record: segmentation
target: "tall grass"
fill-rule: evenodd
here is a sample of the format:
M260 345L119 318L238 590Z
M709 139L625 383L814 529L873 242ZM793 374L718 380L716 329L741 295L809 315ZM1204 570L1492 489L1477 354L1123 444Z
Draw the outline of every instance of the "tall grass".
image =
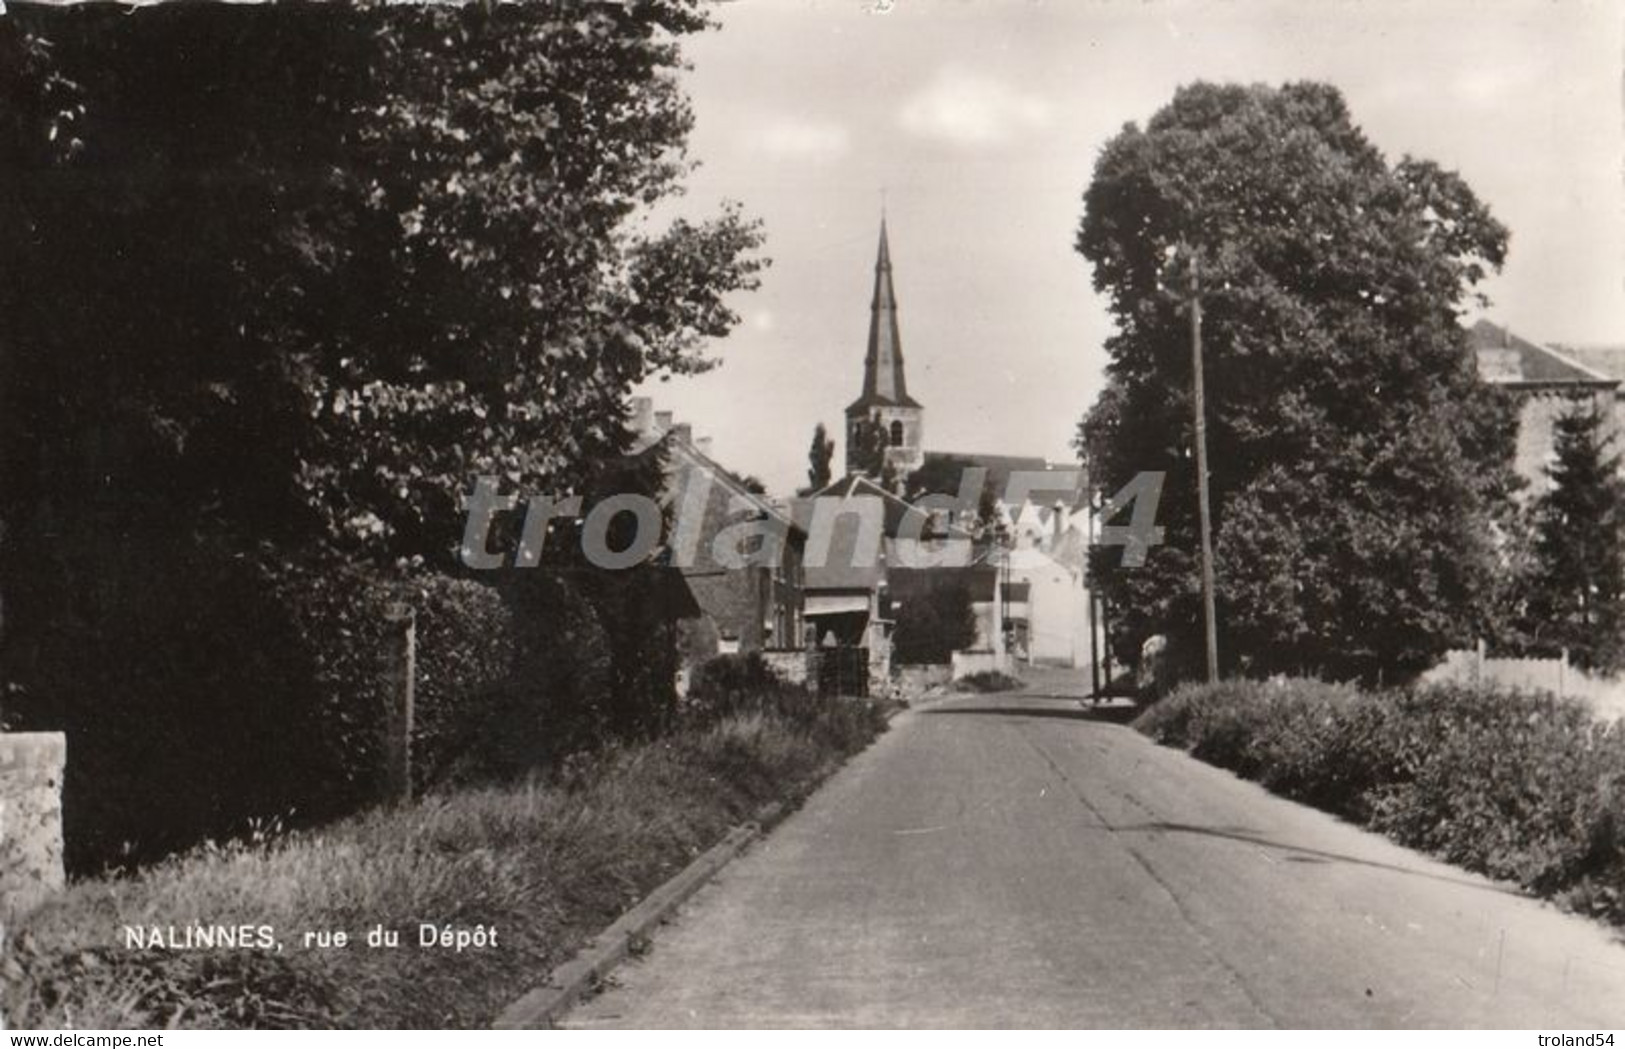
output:
M1546 694L1446 685L1374 692L1310 681L1234 682L1180 689L1147 710L1135 723L1141 731L1283 794L1371 826L1392 838L1616 923L1625 925L1625 723L1599 721L1586 704Z
M613 750L568 764L549 780L433 796L404 809L371 812L324 829L193 851L126 878L85 880L16 929L0 962L0 1001L10 1024L27 1027L479 1027L594 934L764 803L800 794L884 727L877 706L839 699L788 717L769 709L733 714L644 745ZM186 925L271 925L282 949L134 949L124 946L123 927ZM463 950L418 947L419 923L498 929L497 947ZM353 942L345 948L306 947L305 932L345 930ZM379 925L400 931L401 947L370 948L366 932Z

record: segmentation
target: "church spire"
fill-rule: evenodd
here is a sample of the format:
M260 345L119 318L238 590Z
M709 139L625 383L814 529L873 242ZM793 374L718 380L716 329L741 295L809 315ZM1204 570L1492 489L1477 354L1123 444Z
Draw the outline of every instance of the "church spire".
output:
M879 405L920 407L907 393L896 300L893 284L886 219L882 213L865 366L864 384L861 398L849 407L849 411Z

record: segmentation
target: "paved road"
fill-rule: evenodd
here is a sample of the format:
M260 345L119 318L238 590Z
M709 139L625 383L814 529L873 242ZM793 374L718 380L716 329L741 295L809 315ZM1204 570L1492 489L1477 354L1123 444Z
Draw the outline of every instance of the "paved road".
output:
M1625 1027L1625 946L1604 930L1263 791L1078 708L1076 681L1051 674L1019 695L949 698L909 711L783 824L690 901L641 959L618 970L608 991L576 1008L566 1026L1275 1027Z

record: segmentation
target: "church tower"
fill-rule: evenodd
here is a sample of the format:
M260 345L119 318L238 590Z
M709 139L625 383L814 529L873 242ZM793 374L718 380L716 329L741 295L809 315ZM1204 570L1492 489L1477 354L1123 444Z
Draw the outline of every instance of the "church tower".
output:
M884 441L884 458L899 483L923 464L922 431L923 407L907 394L904 366L885 219L882 215L864 373L862 396L846 408L845 464L847 473L865 472L860 461L864 426L875 427L873 441Z

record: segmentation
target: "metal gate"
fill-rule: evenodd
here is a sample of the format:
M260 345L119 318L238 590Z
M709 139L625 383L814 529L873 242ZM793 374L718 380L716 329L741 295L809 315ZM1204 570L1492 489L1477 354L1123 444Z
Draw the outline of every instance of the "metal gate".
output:
M867 697L869 693L869 653L866 647L844 645L819 649L818 655L817 690L820 696L844 695L849 696Z

